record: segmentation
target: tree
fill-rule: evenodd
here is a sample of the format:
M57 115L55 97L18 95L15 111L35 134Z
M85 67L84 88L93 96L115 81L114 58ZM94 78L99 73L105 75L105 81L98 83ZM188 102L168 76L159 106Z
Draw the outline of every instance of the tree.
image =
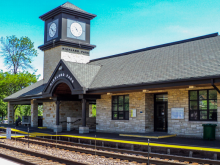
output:
M35 75L34 73L32 74L28 72L20 72L16 74L12 74L8 72L2 72L1 70L0 75L0 93L5 94L3 95L8 96L30 85L36 82L40 75Z
M40 75L35 75L34 73L32 74L28 72L20 72L16 74L14 74L7 72L0 71L0 109L1 107L0 112L2 115L2 116L6 115L7 109L7 104L8 103L4 104L3 99L4 98L26 87L36 82ZM15 111L18 106L15 106L14 109ZM25 109L28 110L28 107Z
M7 67L7 69L10 69L12 73L17 74L18 72L19 71L28 69L32 69L34 68L30 65L32 61L32 58L37 56L37 50L35 50L34 46L34 42L30 42L32 41L27 37L21 37L20 39L18 38L14 35L5 37L7 38L6 39L2 37L1 40L2 47L1 48L2 52L0 52L0 53L4 58L4 62Z

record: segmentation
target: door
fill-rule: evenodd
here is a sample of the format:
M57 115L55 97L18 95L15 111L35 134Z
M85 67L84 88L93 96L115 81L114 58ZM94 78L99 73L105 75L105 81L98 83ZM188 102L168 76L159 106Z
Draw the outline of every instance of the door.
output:
M155 99L155 103L154 118L154 130L157 131L167 132L167 100L162 100L164 101L156 99ZM157 96L154 98L158 98ZM163 96L163 98L167 98L165 97Z

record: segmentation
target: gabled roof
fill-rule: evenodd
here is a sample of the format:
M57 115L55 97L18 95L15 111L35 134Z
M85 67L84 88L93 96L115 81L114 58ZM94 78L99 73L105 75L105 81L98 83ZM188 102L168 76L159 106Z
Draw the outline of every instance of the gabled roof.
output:
M134 51L112 56L91 60L89 64L102 66L99 72L90 86L89 89L94 89L111 87L125 85L131 85L149 83L156 83L166 81L188 79L193 78L197 78L209 76L220 76L220 36L216 35L217 33L213 34L199 37L193 39L185 40L185 42L176 42L173 44L165 44L153 47L142 49L138 51Z
M81 63L71 62L63 60L62 60L66 66L67 66L69 70L78 81L82 87L88 88L92 82L99 71L101 67L102 66L96 65L90 65Z
M59 14L63 13L79 17L91 20L92 19L96 17L96 15L94 14L89 13L83 10L69 2L67 2L63 4L62 5L55 8L56 9L51 10L48 12L44 14L39 17L41 20L45 21Z

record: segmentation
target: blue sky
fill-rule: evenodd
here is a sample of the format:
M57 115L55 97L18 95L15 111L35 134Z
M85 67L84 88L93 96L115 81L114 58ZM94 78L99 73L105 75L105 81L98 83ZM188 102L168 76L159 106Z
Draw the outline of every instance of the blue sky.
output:
M220 26L219 16L220 14L220 0L91 0L81 0L79 1L73 0L68 1L86 11L97 15L98 16L91 21L91 44L98 46L93 50L91 52L91 59L97 58L151 46L180 40L216 32L219 32ZM39 16L60 5L66 2L65 0L39 0L35 1L25 0L8 0L10 1L0 0L0 37L15 35L18 37L27 36L35 43L35 46L38 51L38 57L34 59L33 66L39 71L36 73L43 75L43 52L36 47L43 44L44 32L44 22L39 19ZM3 64L3 60L1 56L0 61L0 69L6 70Z

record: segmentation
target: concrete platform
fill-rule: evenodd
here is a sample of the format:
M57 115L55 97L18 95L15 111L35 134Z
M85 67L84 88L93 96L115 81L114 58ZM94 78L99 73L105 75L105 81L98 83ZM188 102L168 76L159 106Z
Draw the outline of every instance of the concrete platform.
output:
M172 137L176 137L176 134L168 134L165 132L153 132L149 133L139 133L129 134L131 133L127 134L119 134L119 136L134 137L142 138L155 139L168 138Z
M201 139L191 138L186 138L175 136L177 137L163 138L154 139L156 138L150 138L150 142L158 145L169 145L182 146L191 147L189 146L198 147L212 148L219 149L220 151L220 140L210 141L205 140ZM135 143L139 142L142 143L147 143L148 139L148 138L144 137L119 136L121 135L116 133L111 133L91 132L89 133L84 135L80 134L78 130L75 130L71 131L65 131L58 133L58 135L65 136L72 136L85 138L89 138L93 139L94 137L102 139L106 139L109 141L116 141L114 140L123 141L127 141ZM44 129L34 128L30 127L30 135L39 136L53 136L57 134L55 133L54 133L52 129ZM15 128L19 131L16 133L20 134L27 135L27 127L23 126L19 126ZM16 127L13 125L0 124L0 131L7 127L14 128ZM137 134L140 135L144 135L142 136L149 135L166 135L162 133L155 132L156 133L141 134Z

